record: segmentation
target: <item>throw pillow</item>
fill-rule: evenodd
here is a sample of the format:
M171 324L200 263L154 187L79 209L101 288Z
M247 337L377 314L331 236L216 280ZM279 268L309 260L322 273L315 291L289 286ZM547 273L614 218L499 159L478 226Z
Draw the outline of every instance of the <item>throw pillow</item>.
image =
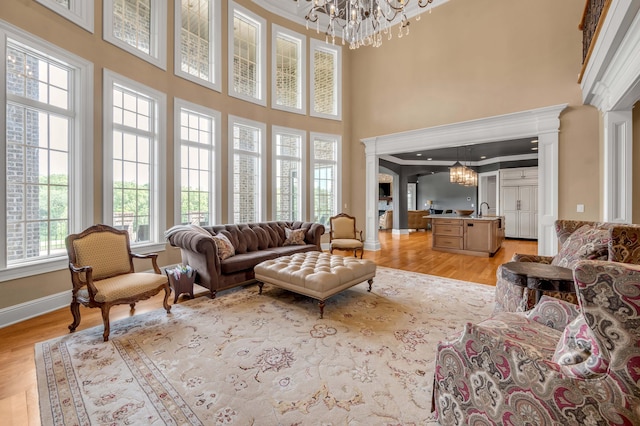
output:
M293 230L289 228L285 228L285 236L286 238L283 244L284 246L295 245L305 245L304 236L305 238L306 229L301 229Z
M230 257L235 255L235 249L231 242L225 235L221 234L217 234L213 236L214 242L215 242L220 260L224 260Z
M596 227L587 224L582 226L569 236L558 253L554 258L550 264L568 268L572 268L577 261L585 259L592 260L607 260L608 256L608 245L610 237L610 230L605 228Z
M557 345L552 361L564 366L575 376L585 378L595 378L607 372L609 366L609 362L606 353L602 353L599 345L591 329L585 320L584 316L581 314L570 323L566 327Z
M586 361L591 354L591 348L593 340L589 332L589 328L585 321L584 316L581 314L577 317L565 327L563 334L556 347L552 360L558 364L567 365L579 364Z

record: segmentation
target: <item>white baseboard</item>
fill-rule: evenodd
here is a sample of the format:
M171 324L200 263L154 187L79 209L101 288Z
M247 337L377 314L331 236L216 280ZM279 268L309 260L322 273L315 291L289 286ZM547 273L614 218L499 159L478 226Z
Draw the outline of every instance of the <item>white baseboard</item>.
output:
M407 235L409 234L409 230L407 229L393 229L392 231L392 235Z
M0 309L0 328L4 327L29 319L64 307L68 307L71 301L71 291L69 290L48 296Z

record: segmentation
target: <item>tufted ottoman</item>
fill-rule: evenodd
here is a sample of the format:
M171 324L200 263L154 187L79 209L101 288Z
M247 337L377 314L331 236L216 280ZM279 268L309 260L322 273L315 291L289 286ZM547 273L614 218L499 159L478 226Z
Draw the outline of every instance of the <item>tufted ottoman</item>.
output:
M364 281L368 281L370 292L376 271L376 264L369 260L350 257L344 257L316 251L300 253L265 261L254 267L255 278L259 283L260 295L264 284L266 283L317 299L320 311L320 318L322 318L326 299L346 289Z

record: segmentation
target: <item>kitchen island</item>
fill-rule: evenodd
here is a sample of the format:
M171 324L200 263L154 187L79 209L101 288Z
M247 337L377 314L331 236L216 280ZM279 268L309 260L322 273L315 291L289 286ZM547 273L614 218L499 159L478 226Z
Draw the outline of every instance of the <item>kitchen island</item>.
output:
M432 250L487 257L491 257L500 249L504 236L504 216L460 216L453 214L438 214L429 216L432 224Z

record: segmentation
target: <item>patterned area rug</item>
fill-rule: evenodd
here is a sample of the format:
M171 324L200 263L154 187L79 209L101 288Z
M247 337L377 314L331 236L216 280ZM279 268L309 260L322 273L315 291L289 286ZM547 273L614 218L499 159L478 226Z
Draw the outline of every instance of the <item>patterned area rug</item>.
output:
M436 424L431 409L434 355L437 342L460 330L466 322L476 322L489 316L493 308L494 287L386 268L379 268L370 294L366 291L367 283L360 284L327 300L324 319L320 320L317 301L266 285L261 296L256 285L220 293L217 299L202 297L175 304L169 316L161 309L113 322L109 342L103 343L101 326L36 344L36 360L42 425L98 424L381 425Z

